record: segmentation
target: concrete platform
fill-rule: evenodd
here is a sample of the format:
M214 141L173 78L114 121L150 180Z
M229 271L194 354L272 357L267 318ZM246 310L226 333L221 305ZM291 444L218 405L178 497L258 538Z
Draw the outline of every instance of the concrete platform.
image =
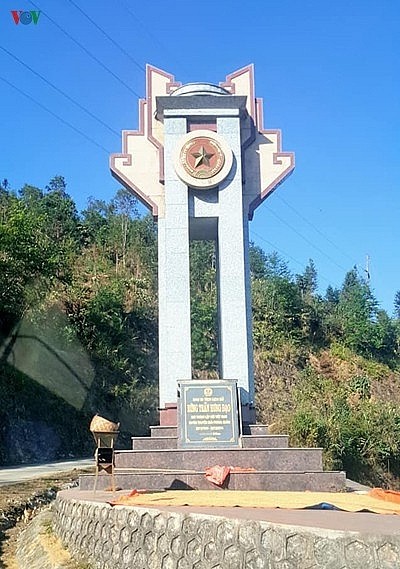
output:
M164 450L169 449L174 450L178 449L178 437L174 436L168 436L164 434L163 436L155 437L132 437L132 450ZM288 448L289 435L242 435L241 440L242 444L242 448Z
M223 487L232 490L320 491L343 491L345 487L345 472L324 472L322 464L322 448L292 448L288 446L289 439L287 435L268 434L268 426L263 424L245 424L237 446L214 448L209 444L199 443L200 448L179 448L179 440L177 427L172 425L151 426L151 437L132 437L132 450L115 450L114 461L116 480L118 486L125 489L144 488L151 490L174 489L219 489L205 478L206 469L215 465L229 466L232 470ZM83 475L80 479L81 490L93 488L94 479ZM98 488L105 488L109 485L108 481L99 477Z
M247 468L251 467L260 471L322 471L322 448L230 448L218 449L212 448L206 449L191 449L179 450L175 449L143 450L128 451L122 450L115 451L115 467L118 469L123 468L173 470L190 470L194 467L198 470L204 470L213 465L221 464Z
M98 493L70 490L59 493L53 509L53 530L76 559L93 567L106 567L110 569L217 569L398 569L400 565L400 516L363 513L350 513L334 511L246 508L147 506L110 506L107 502L118 496L110 493Z
M329 529L337 531L351 531L374 535L395 535L400 536L400 515L386 515L363 512L354 513L329 510L308 510L255 508L229 507L202 507L184 506L180 507L168 506L145 506L149 509L181 513L196 513L232 519L266 521L271 523L293 525L319 529ZM83 491L76 488L59 493L64 497L75 500L96 503L107 503L127 494L126 490L113 493L108 491ZM137 506L143 509L144 506Z
M154 426L150 426L151 437L175 437L178 435L176 426L168 425L156 425ZM243 435L269 435L268 425L259 423L255 424L249 424L244 424L242 428L243 428Z
M341 472L301 471L256 471L254 472L231 472L224 484L224 489L235 490L296 491L314 491L335 492L342 491L345 486L345 473ZM218 486L214 485L206 479L204 471L167 471L161 472L151 471L142 471L129 468L125 471L116 470L115 479L117 487L128 489L162 490L166 489L183 490L187 489L200 490L223 490ZM80 476L79 482L81 490L92 490L94 483L94 476L89 474ZM104 490L110 486L110 478L106 475L99 475L97 487Z

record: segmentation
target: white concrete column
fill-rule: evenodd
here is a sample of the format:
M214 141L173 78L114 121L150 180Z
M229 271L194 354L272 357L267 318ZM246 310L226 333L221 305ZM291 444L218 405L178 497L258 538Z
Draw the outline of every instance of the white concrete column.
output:
M165 218L158 219L158 237L159 313L159 373L160 407L164 407L165 403L177 401L177 380L191 379L191 334L190 301L189 244L188 188L177 176L174 169L174 155L179 139L186 131L186 118L167 118L165 122Z
M251 311L248 243L248 227L243 215L240 126L240 117L222 117L217 120L218 133L222 135L231 146L235 158L231 173L221 185L218 193L219 202L218 235L217 245L218 257L218 290L220 375L222 379L238 379L238 385L242 390L242 398L244 403L254 400L253 355L251 321Z

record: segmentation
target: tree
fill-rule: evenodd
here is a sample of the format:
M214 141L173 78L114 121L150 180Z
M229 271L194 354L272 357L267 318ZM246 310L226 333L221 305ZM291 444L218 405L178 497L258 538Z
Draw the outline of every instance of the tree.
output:
M395 314L396 318L400 320L400 290L396 292L394 302Z
M126 257L129 234L132 220L138 217L137 200L130 191L124 188L120 188L111 203L112 219L112 229L115 240L115 254L116 270L118 273L118 265L120 258L122 263L122 267L126 269Z
M191 313L192 335L192 350L193 370L194 374L200 371L216 371L218 366L217 355L217 304L216 271L215 252L214 243L209 241L191 241L190 246L190 268L191 290Z
M1 183L0 181L0 194L3 193L8 192L10 188L10 186L9 182L5 177Z
M266 266L266 278L280 277L288 280L292 280L292 276L288 266L287 262L280 257L276 251L272 253L268 254L267 253L265 262Z
M340 335L340 339L343 344L361 355L371 355L375 348L375 326L378 310L378 305L377 301L373 295L367 282L358 275L356 268L354 268L346 274L344 282L340 292L339 301L336 307L335 314L336 325Z
M57 176L50 180L49 185L45 187L47 191L43 196L41 203L41 207L47 216L50 234L55 240L64 242L65 253L74 251L78 245L80 238L78 226L79 219L75 203L66 191L66 182L62 176Z
M316 292L317 286L317 273L314 262L311 258L308 264L305 269L303 273L296 275L296 281L301 293L303 297L312 295Z
M56 176L50 180L45 192L39 188L29 185L25 185L19 192L20 201L29 208L34 214L43 219L44 230L49 237L54 240L54 253L58 250L59 277L65 272L65 261L67 257L76 253L80 243L81 237L79 229L79 218L75 204L66 191L66 182L62 176Z
M100 245L104 244L104 240L107 230L107 224L108 206L105 201L96 199L93 197L88 198L88 205L86 209L81 212L81 230L85 245L91 245L93 244Z
M69 197L66 191L67 185L64 177L63 176L57 175L51 179L49 183L46 187L47 192L50 193L56 193L60 195L61 197L65 198Z
M266 265L268 259L266 253L258 246L253 243L250 243L249 255L250 271L251 277L254 279L259 279L267 277L267 269Z
M371 350L374 357L379 360L384 362L390 365L393 364L397 354L398 342L397 329L395 323L384 310L378 310L376 321L373 326L375 333L373 337L374 342Z
M43 197L43 191L37 187L25 184L22 189L18 192L20 197L21 201L29 207L35 208L39 209L40 207L41 201Z
M329 285L326 290L325 299L325 300L328 304L332 308L338 304L339 303L340 295L340 290Z
M47 281L53 277L58 269L57 250L57 245L48 233L46 216L33 208L28 207L26 203L15 196L9 196L4 205L4 210L0 220L0 318L7 327L20 317L34 297L39 298L47 291Z
M280 275L282 269L278 268L278 274L270 275L266 278L254 281L252 289L253 313L253 334L255 347L265 349L272 349L286 342L300 339L301 317L301 309L302 303L298 287L292 278Z

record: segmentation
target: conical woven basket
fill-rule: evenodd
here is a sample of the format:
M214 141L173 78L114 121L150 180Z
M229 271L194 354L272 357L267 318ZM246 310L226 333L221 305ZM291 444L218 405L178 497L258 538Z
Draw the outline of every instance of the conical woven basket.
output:
M89 427L91 432L117 432L119 429L120 423L115 423L104 418L96 414L93 418L91 422Z

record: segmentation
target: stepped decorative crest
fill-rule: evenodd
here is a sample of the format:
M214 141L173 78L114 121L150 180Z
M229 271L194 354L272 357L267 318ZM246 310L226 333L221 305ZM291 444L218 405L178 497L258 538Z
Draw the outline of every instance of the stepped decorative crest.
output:
M219 371L221 379L236 379L241 392L242 403L251 405L254 395L249 264L248 257L248 220L252 219L255 210L294 169L294 153L281 151L281 131L264 129L261 99L255 98L253 66L250 65L231 74L219 86L206 83L179 84L171 74L147 65L146 99L139 101L139 131L123 131L123 153L111 155L110 167L113 175L151 210L158 223L159 283L159 361L160 407L164 408L177 400L177 382L192 378L189 261L189 240L194 239L214 240L216 244L218 295L218 333Z

